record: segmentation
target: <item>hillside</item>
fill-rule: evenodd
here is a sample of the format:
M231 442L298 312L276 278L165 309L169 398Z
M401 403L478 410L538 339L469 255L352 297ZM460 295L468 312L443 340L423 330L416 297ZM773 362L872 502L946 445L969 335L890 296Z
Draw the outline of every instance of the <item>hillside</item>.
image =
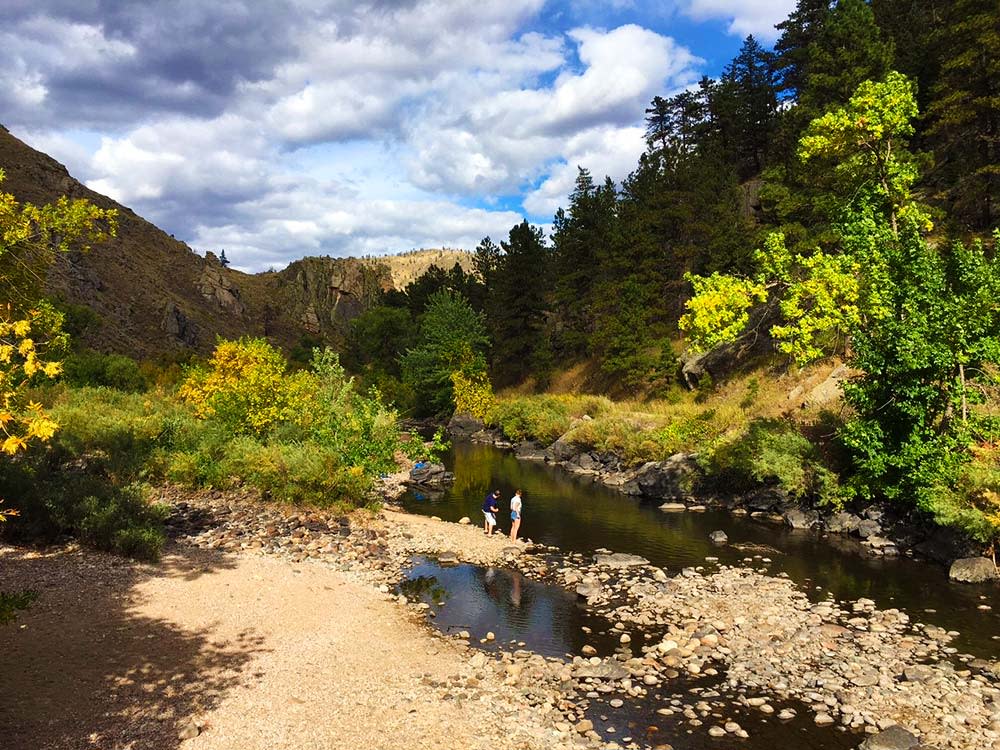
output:
M65 301L90 307L100 319L83 334L84 342L95 348L143 357L170 356L186 351L209 352L218 336L263 335L287 349L308 334L336 343L342 335L345 322L363 310L383 290L391 287L395 275L383 261L305 257L279 272L252 275L223 267L213 254L203 257L124 206L91 190L72 177L62 164L21 142L0 125L0 164L7 176L2 188L21 201L44 205L63 195L87 199L99 206L119 210L119 236L87 253L73 253L59 257L47 280L51 294ZM403 261L400 279L419 273L420 262L413 256Z
M466 274L473 271L473 255L468 251L460 249L440 248L438 249L422 249L396 255L378 257L372 260L388 267L393 287L397 289L402 289L423 274L431 265L435 265L444 270L450 270L457 262Z

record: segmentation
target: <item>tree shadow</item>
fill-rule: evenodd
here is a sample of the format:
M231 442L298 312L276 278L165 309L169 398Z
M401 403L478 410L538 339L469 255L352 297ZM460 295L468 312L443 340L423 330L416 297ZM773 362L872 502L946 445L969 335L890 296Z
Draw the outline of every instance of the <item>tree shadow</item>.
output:
M0 590L35 589L39 598L13 624L0 628L0 745L7 750L119 749L170 750L183 743L178 734L200 715L216 706L229 691L256 679L245 670L251 658L264 650L263 639L249 629L223 641L214 639L210 625L200 629L185 628L169 619L144 615L139 610L143 597L135 587L156 577L177 577L189 582L216 570L235 567L233 559L221 554L173 546L160 564L149 565L89 551L67 550L48 553L9 547L0 549Z

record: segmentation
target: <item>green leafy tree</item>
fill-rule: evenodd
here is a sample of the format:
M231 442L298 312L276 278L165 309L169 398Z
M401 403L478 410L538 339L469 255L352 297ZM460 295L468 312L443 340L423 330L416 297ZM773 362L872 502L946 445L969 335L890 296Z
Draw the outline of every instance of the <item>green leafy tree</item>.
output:
M919 174L917 161L908 148L908 139L913 133L912 121L918 114L913 84L903 74L893 71L888 74L883 82L864 81L858 88L845 107L832 111L813 121L800 139L799 156L805 162L816 161L824 172L832 168L833 180L829 187L838 195L856 195L872 192L887 213L895 233L899 212L909 206L911 189Z
M929 227L925 214L910 200L910 189L918 175L915 159L907 148L907 138L912 132L911 120L917 115L912 83L894 71L881 83L865 81L846 105L813 121L800 141L799 154L804 161L814 161L831 175L829 199L833 205L839 195L851 196L830 209L830 215L853 216L839 231L837 246L827 251L814 246L806 251L790 251L782 233L772 233L756 257L756 273L750 279L719 275L706 278L690 277L695 289L680 324L695 348L706 348L735 339L745 329L751 307L767 299L776 303L782 319L770 329L779 349L801 366L835 349L844 347L851 331L865 320L881 315L879 245L895 239L901 215ZM892 235L880 233L880 217L886 217Z
M454 399L452 374L458 370L471 380L486 371L485 352L490 344L482 315L476 312L462 296L449 290L442 290L431 296L421 320L419 344L407 350L401 362L404 383L413 388L419 411L425 414L448 414L454 409Z
M930 247L921 237L915 221L905 221L899 243L885 243L880 298L883 313L854 330L852 365L864 372L845 387L845 395L856 414L842 431L842 438L852 453L857 472L852 486L866 498L882 496L914 504L943 523L959 525L986 542L1000 534L1000 518L994 509L979 508L968 498L959 497L953 490L962 466L970 461L974 444L998 439L997 419L975 408L995 384L1000 355L1000 259L988 255L980 242L967 247L959 242L943 252Z

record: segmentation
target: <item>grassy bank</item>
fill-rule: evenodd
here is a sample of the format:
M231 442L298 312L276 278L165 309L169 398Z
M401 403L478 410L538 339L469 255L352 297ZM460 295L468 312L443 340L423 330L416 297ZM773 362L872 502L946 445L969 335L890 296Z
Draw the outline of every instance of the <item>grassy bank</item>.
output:
M830 376L839 363L824 362L798 372L783 373L760 370L731 378L724 383L699 391L674 390L665 398L642 401L616 401L589 395L501 393L490 421L512 440L534 440L546 445L560 438L588 450L614 454L630 465L662 460L678 452L695 454L707 477L732 490L745 490L762 485L778 486L796 500L823 505L841 506L856 500L870 502L853 493L851 460L838 440L839 430L851 416ZM920 508L938 523L958 528L987 544L995 537L1000 504L1000 450L996 445L979 445L953 485L938 487L933 509Z

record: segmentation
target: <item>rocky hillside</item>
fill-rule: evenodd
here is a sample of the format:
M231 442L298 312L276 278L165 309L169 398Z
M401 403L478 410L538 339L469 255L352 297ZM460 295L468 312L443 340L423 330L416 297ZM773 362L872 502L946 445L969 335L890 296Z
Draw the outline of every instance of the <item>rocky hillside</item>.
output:
M377 257L376 261L388 266L394 288L401 289L424 273L431 265L435 265L444 270L451 270L456 263L466 272L471 272L473 268L473 255L468 251L460 249L442 248L438 249L422 249L396 255Z
M209 352L218 336L262 335L287 348L295 345L306 333L336 343L342 335L345 323L371 303L382 289L390 288L393 282L387 264L374 260L308 258L292 263L283 271L251 275L223 267L214 254L202 257L129 209L79 183L58 161L26 145L0 126L0 166L7 174L2 189L20 200L43 205L63 195L87 199L102 207L119 209L119 236L87 253L60 255L48 279L51 294L65 301L90 307L101 319L84 334L84 342L95 348L145 358L176 355L186 351Z

